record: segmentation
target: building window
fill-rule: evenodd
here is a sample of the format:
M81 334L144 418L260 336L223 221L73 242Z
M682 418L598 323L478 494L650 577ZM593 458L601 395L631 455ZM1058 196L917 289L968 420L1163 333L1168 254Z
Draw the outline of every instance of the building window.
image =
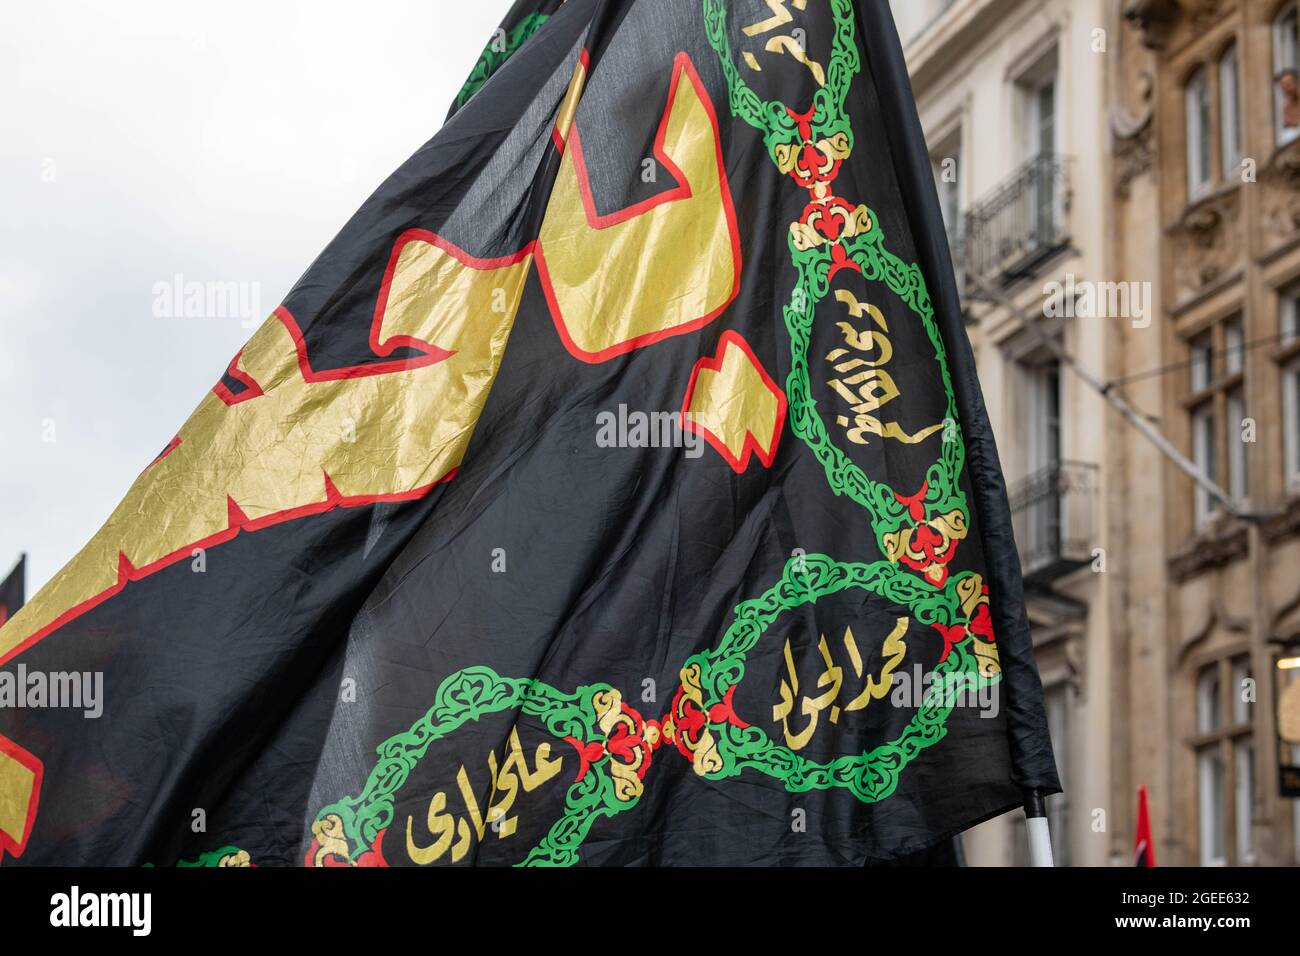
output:
M1253 819L1254 797L1254 753L1249 706L1243 693L1250 674L1247 656L1239 656L1214 662L1200 670L1196 682L1196 736L1193 742L1197 766L1200 860L1202 866L1242 865L1254 863Z
M1198 756L1200 831L1201 847L1200 866L1226 866L1226 847L1224 817L1224 771L1220 754L1217 749L1210 749Z
M1046 51L1022 71L1014 80L1019 104L1020 137L1022 156L1028 161L1059 153L1058 101L1058 76L1059 66L1057 50L1053 48Z
M1224 771L1219 747L1214 743L1199 750L1197 755L1200 829L1200 860L1202 866L1226 865L1226 842L1224 812ZM1219 669L1216 664L1202 672L1197 685L1198 731L1202 736L1216 734L1220 731L1219 715L1222 709Z
M1235 775L1235 808L1236 842L1239 863L1245 865L1253 864L1255 860L1252 823L1253 810L1254 749L1251 740L1243 740L1234 744L1233 748Z
M1236 846L1238 863L1251 864L1255 861L1252 827L1254 784L1254 748L1252 739L1240 738L1233 741L1232 746L1234 767ZM1229 697L1232 727L1247 727L1251 725L1250 701L1245 691L1250 680L1249 658L1244 656L1233 659L1230 666L1231 683Z
M1284 400L1284 435L1287 488L1289 492L1300 492L1300 354L1294 356L1282 367Z
M1037 156L1049 156L1057 153L1056 140L1056 78L1054 72L1041 80L1036 86L1031 89L1028 102L1029 114L1030 158Z
M1226 372L1230 374L1242 373L1244 367L1244 337L1242 323L1240 317L1235 317L1224 324L1224 360Z
M1059 241L1064 217L1063 201L1057 177L1060 129L1058 122L1058 52L1053 48L1016 79L1019 101L1022 153L1030 171L1024 198L1028 245L1034 249L1047 249Z
M1197 703L1197 728L1199 734L1211 734L1221 730L1222 702L1219 669L1215 666L1203 670L1198 682Z
M1030 473L1059 466L1062 456L1061 384L1059 361L1052 359L1025 368L1029 416L1028 465Z
M1238 59L1236 42L1232 42L1221 55L1218 64L1218 84L1220 125L1221 177L1226 181L1231 177L1238 175L1242 156L1239 109Z
M1062 792L1047 800L1047 811L1055 866L1070 866L1069 841L1069 794L1070 790L1069 759L1070 755L1069 736L1070 688L1068 684L1059 684L1045 688L1044 696L1050 734L1056 758Z
M1192 460L1200 472L1213 480L1217 477L1215 406L1213 394L1209 391L1213 362L1212 333L1204 333L1190 343L1192 395L1198 399L1191 409ZM1203 525L1217 513L1219 503L1205 488L1198 484L1195 488L1195 519L1198 527Z
M1297 54L1300 43L1298 32L1297 5L1291 2L1280 10L1273 23L1274 100L1276 141L1280 145L1291 141L1300 135L1300 85L1297 81Z
M1226 411L1225 432L1227 471L1226 491L1235 501L1245 501L1248 493L1247 446L1244 434L1246 415L1244 383L1244 337L1241 319L1237 317L1225 323L1223 327L1224 341L1224 373L1236 383L1226 386Z
M1245 421L1248 415L1245 393L1243 325L1239 315L1218 322L1189 340L1189 395L1185 403L1189 415L1191 456L1198 469L1237 501L1244 502L1249 494L1248 444L1245 440ZM1209 522L1220 512L1220 502L1198 482L1194 490L1194 518L1198 530Z
M1210 95L1207 70L1201 66L1190 76L1185 89L1185 120L1187 143L1187 173L1189 202L1203 196L1211 187L1211 150Z
M1287 490L1300 493L1300 284L1283 291L1280 298L1281 338L1280 365L1283 398L1284 467Z

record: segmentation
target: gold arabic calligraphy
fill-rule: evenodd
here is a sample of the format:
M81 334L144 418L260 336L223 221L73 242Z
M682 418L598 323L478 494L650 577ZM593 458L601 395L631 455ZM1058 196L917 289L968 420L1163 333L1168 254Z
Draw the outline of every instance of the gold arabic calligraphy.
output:
M550 758L550 743L540 743L534 753L534 769L530 771L516 730L510 733L506 755L499 768L495 752L488 753L488 765L492 784L485 814L481 809L464 764L457 771L457 785L468 816L454 816L447 812L448 798L441 790L431 798L427 815L428 831L436 838L430 845L422 847L415 843L413 818L408 816L406 828L406 849L412 861L420 866L436 862L450 850L453 864L465 858L475 837L482 843L490 824L500 840L512 835L517 828L518 816L507 816L520 791L531 792L560 772L563 757Z
M851 316L857 320L867 316L880 328L860 331L847 321L836 322L846 344L852 348L835 348L825 356L838 376L827 383L849 406L854 416L851 429L848 415L836 416L836 423L846 429L849 440L857 444L868 444L867 434L895 439L907 444L916 444L944 427L941 421L910 435L896 422L882 423L873 413L900 395L900 390L891 375L881 367L887 364L893 356L893 347L887 335L888 329L884 315L877 306L860 302L849 290L840 289L835 292L836 299L846 305ZM864 357L874 351L879 352L874 358Z
M802 730L792 731L790 717L795 713L800 691L789 639L784 644L784 654L789 677L780 684L780 702L773 706L773 719L781 722L787 745L793 750L800 750L810 741L818 725L822 712L829 708L829 722L838 723L841 712L851 712L863 709L873 700L885 698L892 685L892 674L906 655L906 644L903 639L910 620L906 616L897 618L895 626L882 645L886 659L878 676L868 676L863 690L857 697L842 706L836 703L844 684L844 668L834 662L825 636L821 634L818 646L825 668L817 679L816 688L823 692L815 696L804 696L797 712L807 721ZM863 677L863 661L851 628L846 626L843 641L855 677Z
M769 38L764 47L764 52L788 54L808 69L819 86L825 85L825 71L820 63L808 57L803 42L804 30L794 28L789 35L778 35ZM791 3L796 10L802 11L806 9L807 0L766 0L772 15L765 19L744 27L742 32L749 37L769 32L792 22L794 18L786 8L786 3ZM747 66L759 73L762 69L753 53L744 50L742 57Z

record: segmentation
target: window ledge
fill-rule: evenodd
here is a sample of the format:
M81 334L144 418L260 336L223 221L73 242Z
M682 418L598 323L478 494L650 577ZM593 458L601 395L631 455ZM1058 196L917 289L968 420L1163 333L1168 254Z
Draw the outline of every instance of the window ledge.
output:
M1280 512L1263 523L1263 535L1266 541L1271 544L1300 534L1300 490L1292 489L1283 503Z
M1208 569L1225 565L1246 555L1248 548L1248 535L1244 522L1226 514L1221 514L1199 529L1186 544L1171 555L1168 561L1168 569L1174 583L1180 584Z
M1177 220L1166 232L1188 231L1194 232L1212 229L1218 225L1219 209L1223 203L1240 191L1242 183L1236 179L1219 183L1193 197L1189 198Z

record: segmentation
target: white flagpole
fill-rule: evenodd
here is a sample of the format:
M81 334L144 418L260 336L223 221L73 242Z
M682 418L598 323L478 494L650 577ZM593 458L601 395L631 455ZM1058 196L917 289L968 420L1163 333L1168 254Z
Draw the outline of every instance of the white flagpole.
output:
M1029 849L1029 866L1034 867L1054 867L1049 825L1046 814L1045 799L1040 789L1031 789L1024 792L1024 809L1026 817L1026 826Z

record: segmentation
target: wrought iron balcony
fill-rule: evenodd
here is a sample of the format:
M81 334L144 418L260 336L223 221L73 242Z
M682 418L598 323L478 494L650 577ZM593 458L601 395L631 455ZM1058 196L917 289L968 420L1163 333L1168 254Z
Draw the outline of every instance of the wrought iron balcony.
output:
M1020 553L1023 573L1027 581L1045 583L1091 562L1096 540L1098 468L1095 464L1063 461L1044 468L1030 475L1009 492L1014 532Z
M986 279L1007 282L1031 276L1038 265L1069 243L1068 215L1070 202L1067 158L1049 154L1039 156L1025 164L966 213L962 246L965 271Z

